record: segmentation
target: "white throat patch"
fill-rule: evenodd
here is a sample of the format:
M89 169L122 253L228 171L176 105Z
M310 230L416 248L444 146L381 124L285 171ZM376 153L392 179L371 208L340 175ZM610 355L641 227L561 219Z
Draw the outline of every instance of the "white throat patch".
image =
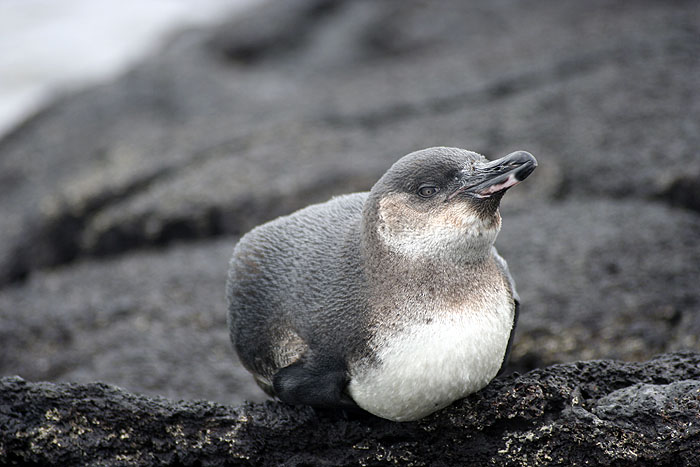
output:
M493 244L500 229L500 218L498 223L486 222L463 203L451 203L439 212L418 212L408 208L404 195L392 195L381 200L379 204L377 230L379 237L390 250L410 259L432 258L457 259L469 259L470 255L485 255Z

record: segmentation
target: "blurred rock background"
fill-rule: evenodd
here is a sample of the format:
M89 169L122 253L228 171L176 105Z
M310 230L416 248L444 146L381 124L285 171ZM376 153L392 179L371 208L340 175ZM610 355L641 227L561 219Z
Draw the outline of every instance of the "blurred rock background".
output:
M18 375L30 380L109 382L140 393L233 403L264 398L245 371L237 365L226 334L224 290L228 258L238 236L261 222L340 193L365 190L400 156L417 149L437 145L465 147L495 158L520 148L534 153L541 165L527 182L508 193L503 204L503 229L497 243L517 282L523 306L512 358L513 368L522 371L559 362L599 358L641 360L665 351L700 348L700 10L697 1L546 1L294 0L264 4L213 25L184 30L122 73L56 99L0 139L0 375Z

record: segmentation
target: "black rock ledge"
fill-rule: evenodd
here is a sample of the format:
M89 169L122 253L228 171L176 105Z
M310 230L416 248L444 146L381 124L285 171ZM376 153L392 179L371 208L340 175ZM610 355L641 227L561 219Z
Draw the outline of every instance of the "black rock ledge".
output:
M700 353L672 353L641 363L602 360L558 365L498 379L482 391L418 422L395 423L371 417L345 418L273 402L230 407L202 401L174 401L131 394L106 384L32 383L16 377L0 379L0 465L456 465L486 464L495 465L700 465Z

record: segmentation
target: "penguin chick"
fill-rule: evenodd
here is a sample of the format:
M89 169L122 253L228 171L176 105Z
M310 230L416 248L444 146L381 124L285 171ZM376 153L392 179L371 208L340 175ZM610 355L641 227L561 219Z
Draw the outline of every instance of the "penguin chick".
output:
M263 390L285 402L320 407L358 407L385 419L404 421L419 419L487 385L505 364L518 315L519 299L506 264L493 245L501 226L499 204L504 192L524 179L538 166L534 156L520 150L492 162L473 152L455 148L437 147L414 152L398 160L368 192L343 195L263 224L242 237L233 251L227 284L228 324L232 343L243 365L251 372Z

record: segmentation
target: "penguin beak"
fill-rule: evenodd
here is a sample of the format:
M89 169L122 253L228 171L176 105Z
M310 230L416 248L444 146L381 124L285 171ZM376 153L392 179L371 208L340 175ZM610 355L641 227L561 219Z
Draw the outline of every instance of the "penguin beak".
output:
M465 173L463 185L450 195L449 199L463 193L479 198L488 198L497 194L502 194L508 189L526 179L537 167L537 161L530 153L523 151L516 151L502 158L474 168L473 172Z

